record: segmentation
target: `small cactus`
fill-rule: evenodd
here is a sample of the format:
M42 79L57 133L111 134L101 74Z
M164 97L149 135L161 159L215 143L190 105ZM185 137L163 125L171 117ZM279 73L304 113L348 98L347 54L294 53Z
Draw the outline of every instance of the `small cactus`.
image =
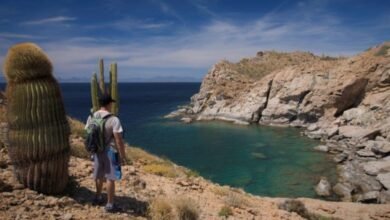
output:
M68 139L70 134L70 131L59 86L52 74L52 64L44 52L37 45L30 43L21 43L10 48L4 61L4 72L7 83L6 95L8 100L7 111L7 118L9 126L8 143L8 150L10 158L14 166L14 172L18 180L27 187L42 193L51 194L55 194L64 190L68 180L68 165L70 148Z

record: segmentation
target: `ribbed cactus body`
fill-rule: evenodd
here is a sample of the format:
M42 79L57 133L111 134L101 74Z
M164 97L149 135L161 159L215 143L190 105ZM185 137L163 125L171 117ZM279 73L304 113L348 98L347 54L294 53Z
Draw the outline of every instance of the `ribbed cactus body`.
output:
M40 48L33 44L19 44L10 49L5 60L4 71L8 82L7 87L9 135L8 133L9 142L8 151L14 166L17 179L27 187L42 193L53 194L63 191L67 183L68 177L69 145L69 137L70 131L59 86L52 74L52 68L49 60ZM45 64L45 67L40 66L37 64ZM22 65L18 65L21 61Z
M112 103L112 107L111 111L114 115L118 115L119 109L119 95L118 91L117 74L117 65L118 64L114 63L110 65L111 72L110 70L111 76L110 74L111 90L111 97L117 102Z

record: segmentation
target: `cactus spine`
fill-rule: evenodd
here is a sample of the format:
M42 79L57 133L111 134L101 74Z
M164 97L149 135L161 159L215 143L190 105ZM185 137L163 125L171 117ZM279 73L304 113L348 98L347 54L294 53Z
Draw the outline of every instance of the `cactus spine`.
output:
M112 104L112 108L111 111L114 115L118 115L119 111L119 94L118 90L117 73L117 65L118 64L114 63L110 65L109 78L109 87L107 88L105 87L104 76L104 63L103 59L99 59L99 69L100 73L99 78L99 84L97 81L97 77L95 72L93 75L91 81L91 91L92 109L95 113L100 107L98 101L98 95L106 93L110 93L112 97L116 102Z
M7 88L6 92L8 103L7 108L7 118L9 125L9 144L8 149L9 155L13 163L16 179L30 189L43 193L50 194L55 194L63 191L68 181L69 139L70 131L59 86L52 74L52 65L45 53L36 45L31 43L21 43L10 48L4 61L4 73L7 80Z

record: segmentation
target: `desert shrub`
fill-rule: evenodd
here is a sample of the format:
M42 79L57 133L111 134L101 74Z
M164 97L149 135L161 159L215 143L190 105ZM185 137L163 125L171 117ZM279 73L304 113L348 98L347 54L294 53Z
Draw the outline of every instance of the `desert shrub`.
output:
M232 208L226 205L224 205L220 210L218 214L219 216L227 218L228 217L232 215L233 215L233 210L231 209Z
M177 177L177 174L174 167L170 164L162 162L158 163L155 163L147 164L143 166L143 170L148 173L150 173L161 176L174 178L172 177Z
M153 199L149 205L148 212L148 216L153 220L170 220L174 219L174 215L172 206L171 205L167 199L160 197Z
M285 210L289 212L294 212L301 216L302 217L309 220L341 220L338 218L331 217L320 215L321 214L312 213L307 210L305 206L301 201L293 199L289 199L283 202L284 203L279 204L279 209L281 209Z
M326 55L322 55L320 58L321 60L330 61L338 60L339 58Z
M212 192L214 192L214 194L221 196L227 196L231 191L229 187L227 186L216 186L212 188Z
M285 210L289 212L294 212L304 218L309 219L309 213L305 206L301 201L293 199L289 199L283 202L284 203L279 204L279 209L281 209Z
M179 220L195 220L199 219L200 211L197 205L193 200L186 198L181 198L176 201L176 209L177 215Z
M84 143L82 139L75 139L71 137L70 144L70 151L71 155L80 158L89 159L91 154L85 149Z
M378 51L375 55L376 56L388 56L389 54L390 45L383 45Z
M196 172L198 171L188 169L188 170L185 171L186 176L189 177L199 177L200 176L199 172Z
M85 134L85 128L84 130L85 124L79 121L68 116L67 118L70 126L71 131L71 135L74 137L80 137L84 138Z
M234 192L229 192L225 199L225 203L230 206L233 207L240 207L247 206L249 205L249 201L241 194Z

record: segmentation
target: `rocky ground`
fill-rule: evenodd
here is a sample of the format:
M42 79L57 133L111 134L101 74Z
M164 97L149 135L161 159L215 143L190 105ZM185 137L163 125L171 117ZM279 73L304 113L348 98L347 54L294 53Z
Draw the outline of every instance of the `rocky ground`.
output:
M369 49L361 54L348 58L335 58L323 56L318 56L305 52L284 53L270 52L258 52L256 57L242 60L238 63L223 61L213 66L204 79L199 92L191 98L191 105L182 107L166 117L181 117L182 121L189 123L195 120L225 120L240 124L266 124L282 126L290 126L303 128L303 133L311 138L323 140L324 144L316 149L334 154L334 160L338 165L339 180L336 185L330 186L327 180L322 180L317 187L318 194L326 196L334 193L341 197L343 201L351 201L377 203L390 203L390 42Z

